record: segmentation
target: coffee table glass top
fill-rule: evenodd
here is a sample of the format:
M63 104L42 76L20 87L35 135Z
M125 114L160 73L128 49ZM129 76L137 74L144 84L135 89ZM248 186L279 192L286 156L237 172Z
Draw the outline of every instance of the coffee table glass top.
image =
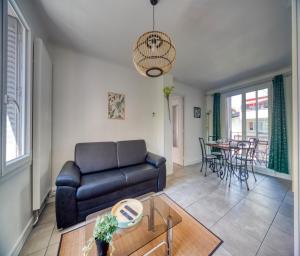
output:
M110 246L114 256L127 256L138 250L156 238L165 233L176 225L182 220L179 214L166 202L158 195L155 195L141 200L144 210L142 219L136 226L125 229L120 229L113 235L113 250ZM95 223L97 217L110 212L112 208L110 208L92 214L87 216L86 220L85 237L86 243L92 236ZM97 250L95 244L89 254L91 256L97 256Z

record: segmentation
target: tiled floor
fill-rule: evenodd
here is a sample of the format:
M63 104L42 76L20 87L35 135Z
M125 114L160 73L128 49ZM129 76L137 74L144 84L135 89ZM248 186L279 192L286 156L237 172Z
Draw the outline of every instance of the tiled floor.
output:
M291 191L291 182L257 174L257 183L250 175L249 182L250 191L247 191L245 185L241 187L238 181L234 180L230 189L226 181L222 181L213 174L209 174L206 178L199 171L199 166L195 165L182 169L177 167L173 175L168 176L166 193L179 204L203 224L210 229L221 238L224 242L214 255L219 256L245 256L249 255L268 256L286 256L293 255L293 195ZM53 204L49 204L44 211L37 226L33 230L24 246L20 255L40 256L48 255L57 255L60 235L55 226L55 210Z

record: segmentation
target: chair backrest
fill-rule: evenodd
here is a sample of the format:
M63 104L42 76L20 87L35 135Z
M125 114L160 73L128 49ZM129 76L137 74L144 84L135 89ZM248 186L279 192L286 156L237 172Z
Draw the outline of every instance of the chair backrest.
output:
M250 156L252 160L254 159L256 150L259 142L259 139L255 138L249 138L250 145L251 147L250 149L251 153L250 151Z
M209 137L208 135L208 141L217 141L217 136L210 135Z
M205 143L203 138L199 138L200 145L201 151L202 159L206 158L207 154L206 155L206 150Z
M257 154L259 157L263 157L265 159L259 159L262 160L267 160L269 152L269 142L266 140L260 140L258 141L257 150Z
M239 140L230 140L229 143L229 147L232 148L237 148L237 146L239 142Z
M238 150L236 152L236 157L242 161L244 165L245 164L246 164L249 159L250 159L251 155L251 143L248 141L239 141L237 144Z
M234 135L234 140L242 140L242 135Z

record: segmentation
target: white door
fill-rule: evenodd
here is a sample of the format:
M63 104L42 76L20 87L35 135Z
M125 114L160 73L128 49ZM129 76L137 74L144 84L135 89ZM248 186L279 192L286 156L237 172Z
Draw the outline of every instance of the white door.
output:
M184 165L183 155L184 141L183 132L184 134L183 128L184 130L183 123L183 97L175 95L171 96L170 107L171 116L172 124L172 145L173 162L182 166Z

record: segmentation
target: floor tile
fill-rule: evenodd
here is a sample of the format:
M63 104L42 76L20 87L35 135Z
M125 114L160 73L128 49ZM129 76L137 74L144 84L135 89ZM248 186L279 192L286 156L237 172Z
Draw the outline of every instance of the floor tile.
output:
M247 212L243 212L239 214L235 214L234 212L230 211L229 213L220 220L218 224L223 225L231 225L236 227L242 230L250 236L255 239L261 242L262 242L271 224L264 221L260 219L256 218L249 213L249 215Z
M288 203L283 202L281 206L280 205L279 213L287 217L292 218L294 217L294 209L293 205L292 205Z
M258 252L257 256L285 256L287 255L283 255L281 254L277 251L273 249L267 245L266 244L262 244L262 245L259 251Z
M29 256L45 256L45 255L47 248L45 248L43 249L28 255ZM20 256L22 256L23 255L21 251Z
M272 225L263 243L265 245L271 248L275 251L278 253L275 255L279 255L292 256L293 254L293 236L291 236Z
M51 203L47 205L40 216L39 221L37 225L43 225L41 224L51 223L55 222L56 218L55 213L55 208L54 203Z
M163 191L184 208L200 222L219 236L224 242L213 255L219 256L250 256L254 255L263 256L285 256L292 255L293 251L293 205L294 197L291 191L291 182L284 180L266 176L256 173L257 183L250 172L249 183L250 191L247 190L245 184L241 184L235 177L232 181L231 187L229 187L229 180L218 178L216 174L209 171L207 177L204 177L204 173L200 173L200 165L194 165L183 168L176 166L174 174L167 176L167 188ZM40 256L46 256L57 255L58 248L61 232L56 229L55 224L55 206L53 203L46 206L40 217L38 224L32 231L21 252L21 255ZM77 225L80 227L83 223Z
M242 200L241 200L239 204L238 204L233 208L231 212L236 216L242 215L246 215L250 218L257 219L267 223L271 224L276 215L276 212L271 209L262 206L246 198Z
M209 209L205 207L204 208L202 204L197 202L187 207L186 211L189 213L201 223L208 228L212 227L212 226L223 216L217 213L219 212L209 210Z
M287 203L291 204L292 206L294 203L294 193L292 191L288 191L284 199L284 202Z
M45 256L57 256L59 245L59 243L55 243L57 244L53 244L48 247L46 252Z
M226 250L222 244L215 252L213 255L216 256L232 256L232 254L231 254L227 251Z
M294 234L294 222L293 218L288 217L278 212L274 220L273 225L273 226L290 235L291 236L295 235Z
M53 232L50 239L49 245L56 244L54 243L59 243L60 241L61 236L62 232L63 231L58 231L56 227L54 227Z
M228 252L233 256L254 256L256 253L260 245L260 241L259 241L248 235L245 231L234 226L229 223L222 223L222 225L219 221L215 226L213 226L211 230L221 238L224 242L224 249Z
M273 199L269 197L259 193L254 192L256 191L252 191L248 194L247 199L252 201L260 205L268 208L271 209L276 212L279 208L281 203L281 201Z
M28 255L41 250L47 247L54 227L54 223L49 223L40 225L34 227L24 246L22 250L22 255Z

